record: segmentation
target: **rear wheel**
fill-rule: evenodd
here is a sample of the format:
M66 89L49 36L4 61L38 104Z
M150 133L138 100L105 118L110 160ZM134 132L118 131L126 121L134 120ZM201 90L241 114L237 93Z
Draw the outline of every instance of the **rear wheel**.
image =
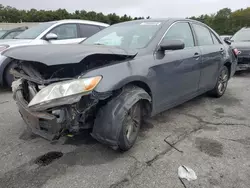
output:
M208 93L211 95L211 96L219 98L219 97L223 96L224 92L225 93L227 86L229 78L229 71L227 67L225 66L223 66L219 74L215 88Z

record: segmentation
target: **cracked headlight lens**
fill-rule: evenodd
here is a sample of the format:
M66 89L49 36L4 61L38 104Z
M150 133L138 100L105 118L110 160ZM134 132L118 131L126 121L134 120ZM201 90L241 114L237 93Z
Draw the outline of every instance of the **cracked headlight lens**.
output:
M30 102L28 105L30 107L34 106L39 104L39 105L43 104L48 103L56 99L58 99L80 94L91 91L98 85L102 78L101 76L97 76L95 77L87 78L83 78L67 81L59 82L49 85L38 92Z

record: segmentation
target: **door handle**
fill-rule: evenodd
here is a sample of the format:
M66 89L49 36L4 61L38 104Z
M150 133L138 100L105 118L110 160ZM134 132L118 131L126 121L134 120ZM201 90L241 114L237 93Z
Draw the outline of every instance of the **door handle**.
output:
M200 57L199 53L195 53L193 57L194 58L196 59Z

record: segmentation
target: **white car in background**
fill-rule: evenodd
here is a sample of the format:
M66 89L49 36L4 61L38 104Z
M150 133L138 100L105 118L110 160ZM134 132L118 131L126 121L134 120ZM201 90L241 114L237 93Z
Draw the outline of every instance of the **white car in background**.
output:
M76 44L81 42L85 39L93 35L103 29L109 26L108 24L93 21L81 20L61 20L59 21L54 21L41 23L26 30L17 36L13 39L5 40L0 40L0 53L6 49L13 47L25 45L30 45L53 44ZM9 72L13 65L9 64L9 60L4 56L0 55L0 86L6 85L6 86L10 87L13 80L12 74L11 76Z

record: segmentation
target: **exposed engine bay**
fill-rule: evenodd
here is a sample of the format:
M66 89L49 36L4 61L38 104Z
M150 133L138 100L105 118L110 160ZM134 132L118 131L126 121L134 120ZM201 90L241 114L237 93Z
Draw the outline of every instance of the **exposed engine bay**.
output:
M93 90L80 93L80 94L64 97L60 99L54 99L46 103L39 104L32 108L29 105L34 98L45 88L48 88L48 86L73 80L78 80L82 75L88 71L101 67L123 62L133 58L133 56L109 54L93 54L95 55L90 55L85 58L79 63L75 63L49 66L42 63L29 61L15 60L15 66L11 71L11 72L17 80L12 83L13 96L17 103L21 115L26 123L26 124L31 125L33 132L49 140L54 140L65 134L74 134L80 132L80 130L92 128L96 114L99 108L106 104L115 93L114 91L103 93L98 93Z

